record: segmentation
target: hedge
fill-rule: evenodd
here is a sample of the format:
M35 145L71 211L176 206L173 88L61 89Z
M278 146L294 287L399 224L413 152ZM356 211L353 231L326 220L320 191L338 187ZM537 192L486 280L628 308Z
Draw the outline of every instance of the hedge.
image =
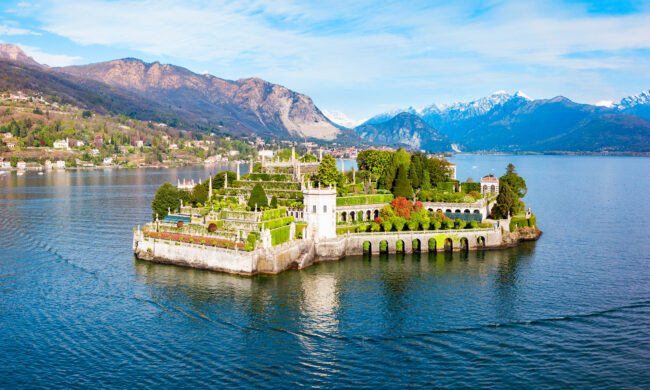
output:
M271 242L273 246L289 241L290 235L290 226L285 226L271 230L271 236L272 240Z
M349 232L352 233L360 232L364 232L368 231L370 224L364 223L365 224L354 225L356 226L341 227L336 229L337 236L338 235L343 235Z
M286 208L279 208L275 209L269 210L262 212L261 219L263 221L285 217L286 215Z
M466 194L475 191L480 193L481 189L481 187L480 183L474 182L464 182L462 183L461 184L461 188L462 192Z
M256 173L252 173L248 175L248 179L252 181L287 181L292 180L292 176L291 175L281 174L274 174Z
M520 217L513 217L510 222L509 228L510 232L514 232L516 229L520 228L527 227L529 222L526 218Z
M345 197L337 197L336 202L337 206L359 205L368 204L387 203L392 201L394 197L392 194L379 194L375 195L368 195Z
M456 192L454 191L454 187L458 182L456 181L448 181L444 182L441 182L435 183L436 188L437 188L444 191L451 192Z
M279 218L267 221L262 223L262 228L265 229L272 229L270 230L283 226L288 225L295 220L293 216L286 216L288 217Z

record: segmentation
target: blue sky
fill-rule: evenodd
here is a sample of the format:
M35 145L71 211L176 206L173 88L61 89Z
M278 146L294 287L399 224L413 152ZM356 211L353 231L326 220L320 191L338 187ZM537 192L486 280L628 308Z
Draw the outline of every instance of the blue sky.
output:
M326 2L278 0L202 1L141 0L34 0L0 0L0 41L20 45L38 61L54 66L89 63L129 57L184 66L193 71L230 79L259 77L309 95L322 110L341 112L354 119L363 119L388 109L476 99L498 90L523 91L532 98L546 98L562 95L579 102L592 103L619 98L650 89L650 2L644 1L396 1L337 0Z

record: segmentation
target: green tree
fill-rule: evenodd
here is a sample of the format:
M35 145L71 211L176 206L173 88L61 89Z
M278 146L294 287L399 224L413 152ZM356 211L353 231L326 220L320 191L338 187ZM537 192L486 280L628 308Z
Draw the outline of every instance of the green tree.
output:
M518 199L515 193L508 184L504 183L500 183L499 193L496 199L496 203L493 207L491 212L491 216L495 219L499 219L506 218L510 215L515 212L518 206Z
M427 191L431 189L431 184L430 180L429 171L425 169L423 172L420 187L420 189L423 190Z
M92 112L88 110L84 110L82 113L82 118L88 118L92 116Z
M397 157L396 153L392 153L390 156L390 160L384 171L383 180L383 184L385 189L392 190L397 173L398 168Z
M506 170L506 174L516 174L515 167L512 163L509 163L507 166Z
M229 171L220 171L212 178L213 182L213 189L220 189L224 188L225 179L226 174L228 178L228 188L232 188L237 176L235 172Z
M248 206L252 209L258 208L259 209L263 208L268 207L268 199L264 190L260 183L256 183L251 192L250 197L248 202Z
M204 205L208 198L208 183L207 181L203 183L198 183L192 190L190 194L189 201L195 205L199 203Z
M413 190L411 186L411 182L409 181L407 173L408 169L406 165L400 165L397 170L397 176L392 191L395 197L403 197L407 199L411 199L413 195Z
M151 204L152 210L152 218L155 219L157 214L159 219L161 219L168 215L168 209L175 210L180 206L179 195L179 191L171 184L165 181L158 189Z
M527 186L525 180L516 173L510 173L505 175L500 178L500 187L504 184L508 185L514 192L518 198L522 198L526 195L527 191Z
M278 201L276 196L274 194L271 199L270 208L274 209L278 207Z
M319 166L318 173L318 180L320 184L324 186L328 186L332 184L335 184L340 181L339 174L336 165L336 161L332 155L326 154L323 158Z
M430 180L431 183L436 183L446 181L450 179L449 163L443 160L432 158L434 159L428 159L427 162L426 167L429 172Z

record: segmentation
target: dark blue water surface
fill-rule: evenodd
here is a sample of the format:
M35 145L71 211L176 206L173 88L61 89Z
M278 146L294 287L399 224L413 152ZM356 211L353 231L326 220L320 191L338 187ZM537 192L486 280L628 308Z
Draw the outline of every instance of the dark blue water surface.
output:
M460 156L454 159L461 179L491 172L500 175L509 161L528 182L529 193L524 199L537 215L544 234L540 240L510 250L446 254L356 257L272 276L242 277L137 261L132 254L132 228L150 219L149 205L157 187L166 180L208 176L203 168L176 170L125 170L52 172L44 175L11 173L0 177L0 388L65 387L141 388L209 386L266 387L402 387L410 385L462 387L547 387L650 388L650 158L519 156Z

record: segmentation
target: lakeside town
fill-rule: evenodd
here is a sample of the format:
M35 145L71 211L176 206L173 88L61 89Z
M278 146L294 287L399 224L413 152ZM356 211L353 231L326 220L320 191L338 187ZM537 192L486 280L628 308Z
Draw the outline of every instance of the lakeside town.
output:
M242 162L255 158L269 157L281 150L293 147L300 153L313 154L320 148L333 157L354 159L365 146L347 145L309 141L279 140L251 135L247 136L230 136L221 134L181 130L168 124L137 120L122 115L118 116L102 115L61 102L58 98L16 91L0 93L0 170L43 171L55 169L125 168L148 167L164 168L178 166ZM379 150L395 151L396 147L374 147Z

